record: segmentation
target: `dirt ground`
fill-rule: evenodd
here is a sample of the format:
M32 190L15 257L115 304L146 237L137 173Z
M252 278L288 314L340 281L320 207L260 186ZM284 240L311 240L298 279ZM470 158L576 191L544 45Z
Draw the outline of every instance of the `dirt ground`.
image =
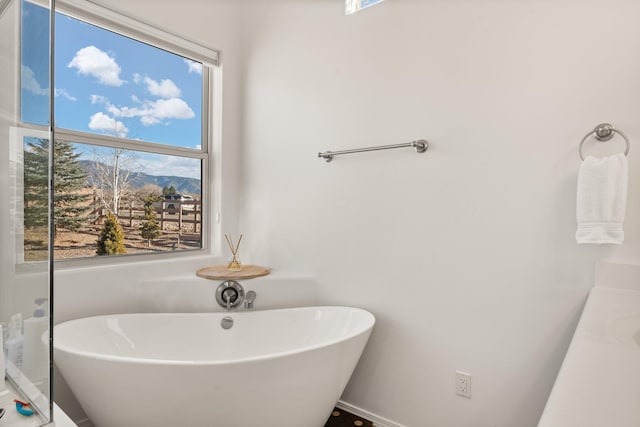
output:
M197 249L201 247L201 238L199 233L187 232L180 233L176 230L170 231L166 229L159 238L151 241L151 247L146 240L141 238L138 226L135 222L132 226L123 225L127 254L139 253L160 252L189 249ZM83 258L96 256L96 243L102 227L99 225L88 227L78 232L63 230L58 230L54 244L54 256L56 260L62 259ZM31 230L25 230L25 261L47 260L46 230L37 231Z

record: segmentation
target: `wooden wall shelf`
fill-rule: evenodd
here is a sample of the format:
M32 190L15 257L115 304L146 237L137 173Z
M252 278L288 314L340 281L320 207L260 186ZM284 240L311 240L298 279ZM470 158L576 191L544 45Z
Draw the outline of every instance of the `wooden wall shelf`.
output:
M216 266L213 266L202 268L196 271L196 275L203 278L214 280L232 280L247 279L259 277L269 274L271 270L265 267L253 265L242 265L241 271L229 271L226 265L220 265Z

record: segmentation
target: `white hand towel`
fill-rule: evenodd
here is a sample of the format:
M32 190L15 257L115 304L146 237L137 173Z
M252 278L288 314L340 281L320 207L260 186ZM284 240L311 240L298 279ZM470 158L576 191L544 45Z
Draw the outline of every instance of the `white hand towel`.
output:
M625 215L628 179L628 163L625 155L621 153L609 157L599 158L588 156L581 164L578 175L577 196L577 214L578 228L576 234L577 244L620 244L624 241L623 223Z

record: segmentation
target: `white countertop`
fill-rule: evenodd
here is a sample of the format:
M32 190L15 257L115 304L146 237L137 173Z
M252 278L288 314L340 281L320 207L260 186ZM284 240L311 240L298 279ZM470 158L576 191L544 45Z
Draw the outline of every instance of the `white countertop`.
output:
M626 427L640 427L640 291L597 286L592 289L540 421L537 427L601 427L605 426Z

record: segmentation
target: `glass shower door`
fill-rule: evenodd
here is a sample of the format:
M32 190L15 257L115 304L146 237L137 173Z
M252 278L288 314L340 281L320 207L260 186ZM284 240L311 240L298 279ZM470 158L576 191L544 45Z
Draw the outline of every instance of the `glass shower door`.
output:
M38 426L51 424L51 346L49 337L50 319L51 259L50 247L51 235L51 156L49 148L52 133L50 124L52 86L50 82L51 37L50 16L52 5L47 1L0 0L0 233L0 324L2 328L3 353L0 357L0 406L7 411L0 424L10 426Z

